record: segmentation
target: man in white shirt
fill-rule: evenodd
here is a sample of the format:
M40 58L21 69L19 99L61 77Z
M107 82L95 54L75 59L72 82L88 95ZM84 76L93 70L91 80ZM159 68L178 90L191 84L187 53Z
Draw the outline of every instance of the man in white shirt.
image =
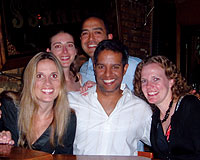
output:
M137 145L140 140L149 145L150 145L150 137L151 118L152 112L150 106L145 102L132 94L132 93L125 84L121 84L123 77L128 68L128 53L121 43L110 40L105 40L100 42L94 54L94 69L96 81L96 85L89 89L87 96L83 95L78 92L72 92L68 94L70 106L75 110L77 117L77 127L74 145L74 149L73 154L78 155L137 155Z

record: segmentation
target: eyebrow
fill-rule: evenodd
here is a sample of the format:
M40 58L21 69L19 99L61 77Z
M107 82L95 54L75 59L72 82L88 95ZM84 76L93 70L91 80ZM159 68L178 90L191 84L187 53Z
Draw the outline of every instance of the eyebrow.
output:
M57 44L64 44L61 42L56 42L52 43L53 46ZM67 42L65 43L69 44L73 43L74 45L74 42Z
M97 28L92 28L92 30L99 30L103 31L103 28L101 27L95 27ZM89 31L89 29L82 29L82 32L87 31Z
M123 64L121 63L115 63L117 64L112 64L112 66L121 66ZM104 65L106 64L100 63L97 62L96 66L97 65Z

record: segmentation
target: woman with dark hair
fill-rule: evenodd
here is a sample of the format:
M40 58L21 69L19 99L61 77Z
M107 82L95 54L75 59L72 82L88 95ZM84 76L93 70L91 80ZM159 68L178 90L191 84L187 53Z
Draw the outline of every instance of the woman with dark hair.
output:
M52 52L59 60L63 68L64 72L66 85L65 84L66 91L79 91L81 86L81 76L76 70L74 62L77 54L77 48L76 50L74 39L72 35L66 32L62 31L59 32L51 37L50 40L50 50L48 47L47 52Z
M134 94L145 100L150 104L156 106L152 117L151 136L151 144L154 152L159 158L164 159L200 159L200 100L195 96L189 94L191 89L187 84L185 80L181 75L177 68L170 60L163 56L153 56L143 61L138 65L135 73L134 86Z

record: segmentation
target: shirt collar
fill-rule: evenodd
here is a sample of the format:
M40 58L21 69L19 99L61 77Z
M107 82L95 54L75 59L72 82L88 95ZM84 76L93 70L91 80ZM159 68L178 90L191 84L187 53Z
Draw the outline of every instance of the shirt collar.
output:
M93 63L91 58L89 58L88 64L88 68L92 68L93 71Z

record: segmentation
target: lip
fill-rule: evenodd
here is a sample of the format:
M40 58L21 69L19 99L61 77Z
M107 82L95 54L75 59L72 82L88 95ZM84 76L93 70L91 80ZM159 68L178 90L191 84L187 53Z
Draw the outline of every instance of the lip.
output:
M155 96L159 93L156 91L150 91L152 92L147 92L148 96Z
M42 89L42 91L41 89L42 93L47 94L52 94L54 91L54 89Z
M69 60L71 58L68 56L62 56L61 59L63 61Z
M89 43L88 48L96 48L98 46L95 44L90 44Z
M108 80L103 80L104 84L108 85L112 85L115 81L115 79L110 79Z

